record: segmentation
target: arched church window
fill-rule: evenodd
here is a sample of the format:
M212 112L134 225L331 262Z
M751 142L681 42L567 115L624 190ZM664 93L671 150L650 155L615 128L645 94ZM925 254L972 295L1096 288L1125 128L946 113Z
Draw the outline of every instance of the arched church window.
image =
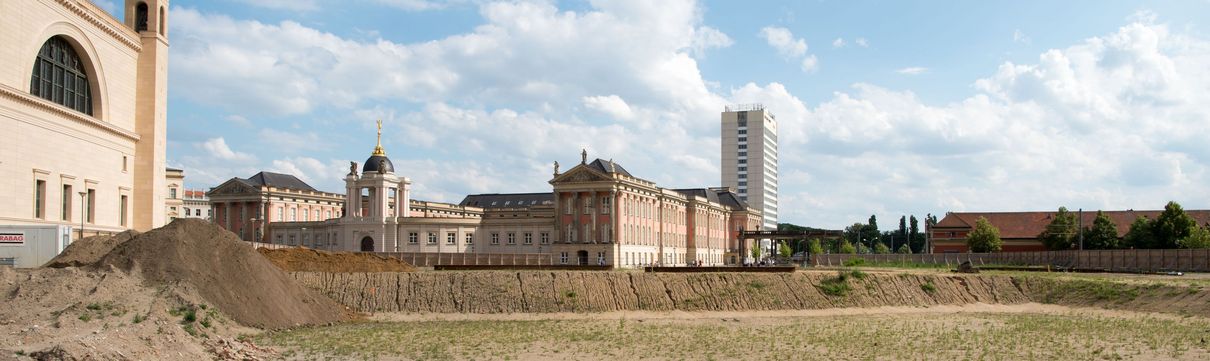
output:
M140 2L136 7L136 13L135 30L140 32L148 30L148 7L146 3Z
M32 75L30 92L34 95L89 115L93 114L90 83L88 76L84 69L84 65L71 44L61 36L55 36L46 41L40 50L35 61Z
M165 13L166 11L164 6L160 6L159 10L158 23L159 31L160 35L165 35Z

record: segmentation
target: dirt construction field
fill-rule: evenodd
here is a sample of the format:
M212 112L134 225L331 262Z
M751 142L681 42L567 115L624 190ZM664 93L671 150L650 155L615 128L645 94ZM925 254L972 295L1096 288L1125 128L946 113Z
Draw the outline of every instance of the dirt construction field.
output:
M476 359L556 360L571 359L957 359L1021 360L1210 359L1210 279L1200 277L999 273L963 275L934 270L854 269L813 270L779 274L726 273L658 274L628 271L416 271L405 263L364 254L321 252L298 248L281 251L258 251L229 232L200 220L176 220L167 226L141 234L132 232L77 241L44 268L0 270L0 360L53 360Z
M700 360L785 360L790 359L899 360L1210 360L1210 320L1124 311L1109 311L1030 303L1010 306L997 305L861 308L802 311L710 312L618 312L591 314L433 315L383 315L376 322L362 322L268 333L257 338L257 343L278 346L285 359L535 360L601 359Z

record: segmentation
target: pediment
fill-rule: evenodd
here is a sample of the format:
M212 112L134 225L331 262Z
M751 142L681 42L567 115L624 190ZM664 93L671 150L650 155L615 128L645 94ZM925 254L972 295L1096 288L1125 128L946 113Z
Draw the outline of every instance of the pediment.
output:
M590 182L611 181L614 179L601 173L583 166L578 166L555 178L551 183L575 183Z
M213 189L208 193L211 197L217 195L230 195L253 194L258 192L258 190L234 178Z

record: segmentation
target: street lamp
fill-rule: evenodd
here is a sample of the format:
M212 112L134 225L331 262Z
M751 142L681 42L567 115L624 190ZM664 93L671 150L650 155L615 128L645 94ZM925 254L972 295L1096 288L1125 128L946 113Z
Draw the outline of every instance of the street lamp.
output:
M258 225L259 221L259 218L250 218L248 223L252 226L253 230L252 238L252 242L261 242Z
M81 241L84 237L84 222L85 224L87 206L85 203L85 198L88 192L84 191L77 192L81 198L80 208L81 206L81 218L80 237Z

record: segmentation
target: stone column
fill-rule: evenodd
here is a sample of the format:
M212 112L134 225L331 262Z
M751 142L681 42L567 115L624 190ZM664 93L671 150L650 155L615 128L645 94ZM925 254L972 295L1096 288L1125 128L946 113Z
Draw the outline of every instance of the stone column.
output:
M580 232L580 218L581 214L579 202L580 191L576 190L573 194L571 210L572 216L572 221L570 225L571 226L572 234L577 235L576 240L582 242L583 238L578 236Z
M591 238L594 243L599 243L599 238L598 240L600 234L597 223L598 214L598 210L600 206L598 196L598 192L594 190L589 193L590 200L593 205L591 213L591 232L593 236Z

